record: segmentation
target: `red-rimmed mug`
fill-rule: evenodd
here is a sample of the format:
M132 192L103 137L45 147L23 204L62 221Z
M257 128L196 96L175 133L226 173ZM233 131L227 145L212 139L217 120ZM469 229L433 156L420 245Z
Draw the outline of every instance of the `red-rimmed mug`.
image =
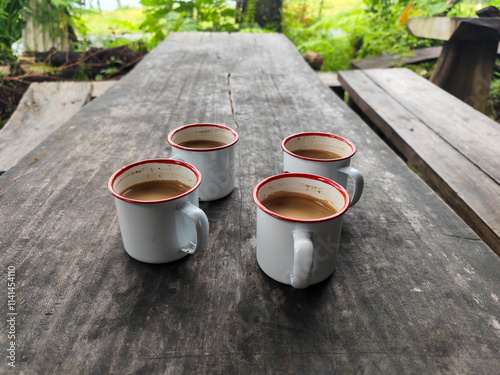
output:
M123 243L126 251L130 256L140 261L148 263L164 263L174 261L205 247L208 241L209 227L207 216L199 207L198 190L202 177L200 171L186 162L169 159L153 159L136 162L119 169L109 178L107 186L110 193L114 196ZM174 181L179 182L186 186L188 190L169 198L153 200L139 200L129 198L123 195L125 191L138 184L149 181Z
M201 201L210 201L219 199L231 193L234 188L235 182L235 150L239 137L236 131L224 125L205 123L200 123L181 126L171 131L167 137L168 142L173 148L173 159L183 160L197 167L201 172L203 177L203 181L200 187L199 196Z
M364 185L364 180L362 174L356 169L350 166L351 160L356 152L356 147L352 142L340 136L334 134L318 132L305 132L291 135L283 140L281 146L283 150L283 164L285 172L301 172L319 175L330 179L337 182L345 188L347 187L347 179L349 175L353 181L353 190L351 198L351 206L355 205L361 197ZM336 156L321 158L314 156L315 151L326 152L325 155L334 155ZM313 157L309 156L302 156L299 151L308 151Z
M253 200L257 207L257 260L260 267L268 276L277 281L298 288L304 288L323 281L333 273L336 263L340 240L343 215L348 209L350 205L349 195L345 189L337 183L321 176L301 173L285 173L267 178L256 185L253 191ZM305 219L285 216L269 209L263 203L270 197L284 192L305 195L324 202L335 209L330 215L313 219Z

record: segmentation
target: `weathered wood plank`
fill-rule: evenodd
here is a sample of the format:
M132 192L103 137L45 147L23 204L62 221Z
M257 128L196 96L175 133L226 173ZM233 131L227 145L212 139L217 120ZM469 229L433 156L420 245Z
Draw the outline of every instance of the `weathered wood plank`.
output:
M467 18L445 17L432 17L430 18L411 18L407 20L407 28L410 34L417 37L442 40L447 41L452 39L456 40L481 41L498 41L500 38L500 19L492 18Z
M387 68L419 63L437 59L440 55L442 47L438 46L439 47L432 47L424 48L398 53L390 54L364 59L352 61L351 64L355 69L364 69Z
M484 112L486 107L491 81L493 77L494 65L500 38L500 19L494 18L463 18L434 17L430 18L413 18L408 20L407 27L410 34L420 37L445 40L443 48L431 77L431 81L448 92L469 104L479 111Z
M12 167L24 156L33 149L50 134L70 118L92 99L103 94L115 81L104 82L50 82L32 83L23 97L10 119L0 131L0 171L4 171Z
M500 137L500 125L435 86L407 69L384 70L347 71L339 73L339 79L352 99L361 110L405 157L413 165L422 173L424 177L477 233L500 255L500 172L498 166L500 155L496 140Z
M493 76L498 47L498 40L494 41L473 41L453 40L444 43L443 49L441 54L432 73L430 80L437 85L481 112L485 111L490 92L490 87Z
M92 87L91 94L91 98L93 99L101 95L105 92L117 82L118 81L112 80L109 80L105 81L92 81L91 83Z
M317 74L322 81L331 88L340 86L340 82L339 82L337 73L333 72L318 72Z
M439 46L437 47L431 47L418 49L413 51L409 51L384 55L352 61L351 64L355 69L382 69L396 67L402 67L403 65L416 64L438 59L442 51L443 47ZM500 46L497 47L496 55L500 55Z
M460 18L443 17L421 18L417 17L415 18L409 18L406 24L408 32L414 36L424 38L444 40L449 40L460 24L461 20Z
M26 373L70 373L77 369L90 373L151 373L248 374L407 373L492 373L500 366L498 317L500 288L500 260L422 180L412 173L390 148L317 77L286 37L280 34L172 33L129 74L95 100L91 102L0 178L0 262L16 267L20 317L17 370ZM345 216L339 260L335 274L325 282L303 291L276 283L260 271L255 259L255 210L250 193L259 180L282 170L280 140L288 134L306 130L335 132L349 138L359 147L352 165L364 173L366 183L363 198ZM119 167L139 159L171 155L165 140L168 131L179 125L203 121L220 122L235 128L240 135L237 156L237 187L229 197L202 205L209 218L211 231L207 249L175 263L155 266L133 261L123 250L113 200L105 188L108 177ZM4 349L7 337L1 335L0 346Z
M32 83L24 95L10 119L0 131L0 170L4 171L12 167L19 160L68 119L81 109L90 99L91 83L57 82L42 82L40 83Z
M438 88L434 84L405 68L393 70L367 71L366 74L390 96L397 99L407 111L413 114L434 131L437 135L463 154L464 158L469 160L476 165L487 175L497 183L500 183L500 170L498 163L500 153L496 139L500 137L500 125L485 115L480 113L448 93Z
M323 82L335 92L339 97L343 98L344 94L344 90L343 90L339 81L338 82L338 77L337 73L333 72L318 72L317 74L318 76L321 80Z

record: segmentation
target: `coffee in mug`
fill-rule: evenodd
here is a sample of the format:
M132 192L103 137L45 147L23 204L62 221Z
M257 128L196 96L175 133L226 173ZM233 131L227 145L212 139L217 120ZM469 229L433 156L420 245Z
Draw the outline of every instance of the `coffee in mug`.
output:
M209 149L221 147L226 145L226 143L214 140L196 139L197 140L192 140L184 142L179 143L179 147L180 146L188 148L200 148Z
M205 201L210 201L222 198L231 193L234 188L235 180L235 151L238 138L238 134L232 129L224 125L216 124L200 123L182 126L173 130L169 133L167 138L168 142L173 148L173 159L183 160L193 165L201 171L203 178L199 191L200 200Z
M285 217L304 220L317 219L330 216L336 214L337 210L325 200L308 195L294 192L280 191L268 196L261 202L267 209Z
M124 197L136 200L146 201L159 200L170 198L180 195L188 191L190 187L177 180L155 180L151 181L147 181L135 184L125 189L118 194Z
M355 205L361 197L364 185L364 180L362 174L356 169L350 166L351 160L356 152L356 147L352 142L340 136L334 134L318 132L305 132L288 136L282 142L281 146L283 150L283 170L286 172L308 173L318 175L331 179L346 188L348 176L353 180L353 189L351 197L351 206Z
M338 154L331 151L326 150L306 149L296 149L292 150L289 150L296 155L304 157L313 159L330 160L338 159L342 158L342 156Z
M343 214L348 210L350 203L349 194L340 184L321 176L302 173L284 173L266 179L257 184L253 191L253 200L257 207L257 261L263 272L276 281L298 288L304 288L324 280L333 273L339 248Z
M203 211L199 207L198 189L202 178L200 171L186 162L168 159L155 159L136 162L119 169L108 179L108 190L114 197L123 243L126 252L133 258L146 263L164 263L174 261L205 247L208 241L209 229L208 219Z

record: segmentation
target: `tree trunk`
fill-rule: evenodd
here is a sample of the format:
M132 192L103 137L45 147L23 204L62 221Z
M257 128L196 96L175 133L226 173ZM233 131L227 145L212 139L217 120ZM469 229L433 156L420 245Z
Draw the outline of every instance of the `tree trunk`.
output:
M67 24L61 36L61 29L57 29L59 25L50 25L35 22L32 16L25 16L26 25L23 31L23 42L25 50L30 51L38 51L43 52L48 51L52 48L62 51L68 51L72 49L70 31L70 30ZM33 12L35 13L39 11L40 4L40 0L29 0L29 4ZM54 37L53 35L59 35Z
M243 0L237 2L237 9L241 12L241 17L236 21L243 23L247 21L250 23L257 23L260 27L280 32L281 31L282 11L282 0ZM255 4L255 15L249 14L253 11L252 4ZM248 19L249 17L254 19Z

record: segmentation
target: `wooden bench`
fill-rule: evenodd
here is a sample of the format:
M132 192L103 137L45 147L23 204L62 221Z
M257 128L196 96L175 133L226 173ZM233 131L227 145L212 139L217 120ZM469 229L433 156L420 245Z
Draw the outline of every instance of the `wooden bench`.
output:
M442 17L418 18L408 18L407 25L408 32L416 37L443 40L443 47L430 79L435 84L469 104L479 111L484 112L489 94L490 84L493 76L500 38L500 18L464 18Z
M357 60L351 62L352 67L359 69L390 68L393 67L399 67L410 64L415 64L433 60L437 60L441 53L443 47L437 46L439 47L432 47L417 49L400 53L389 54Z
M357 60L351 61L351 66L356 69L372 69L385 68L402 67L408 65L417 64L430 61L438 60L442 53L443 47L439 46L435 47L431 47L423 48L397 53L383 55ZM500 45L498 45L496 54L497 58L500 57Z
M339 81L348 94L350 104L357 109L418 172L496 253L500 256L500 147L498 143L500 139L500 125L439 87L406 68L356 70L339 72Z
M338 96L343 98L344 94L344 90L341 85L338 79L338 74L335 72L318 72L317 74L322 81L333 91L338 95Z
M22 157L32 150L51 133L68 120L86 104L94 98L100 95L112 85L115 81L105 81L101 82L49 82L31 83L10 119L0 131L0 174L14 166Z

